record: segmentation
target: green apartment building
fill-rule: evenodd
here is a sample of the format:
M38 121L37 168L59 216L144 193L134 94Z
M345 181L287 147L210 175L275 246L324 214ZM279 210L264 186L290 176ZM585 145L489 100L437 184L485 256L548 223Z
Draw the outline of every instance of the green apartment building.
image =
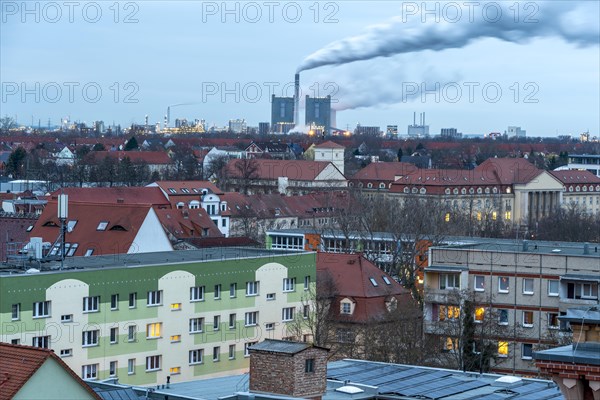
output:
M6 267L0 268L0 341L18 344L50 348L84 379L98 379L117 378L120 383L135 385L152 385L178 382L245 371L248 367L248 346L267 338L281 339L289 336L286 327L292 320L311 310L304 307L302 301L315 283L316 271L315 253L302 252L294 253L248 248L212 248L201 250L68 258L62 269L58 263L41 264L41 269L25 271Z

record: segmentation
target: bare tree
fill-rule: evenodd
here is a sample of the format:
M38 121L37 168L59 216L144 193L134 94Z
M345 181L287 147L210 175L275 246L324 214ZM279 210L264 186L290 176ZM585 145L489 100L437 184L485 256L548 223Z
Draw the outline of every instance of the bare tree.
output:
M239 192L245 194L249 194L252 181L258 177L259 169L259 164L255 159L251 158L244 158L236 160L233 166L235 170L234 173L236 177L236 181L238 182Z

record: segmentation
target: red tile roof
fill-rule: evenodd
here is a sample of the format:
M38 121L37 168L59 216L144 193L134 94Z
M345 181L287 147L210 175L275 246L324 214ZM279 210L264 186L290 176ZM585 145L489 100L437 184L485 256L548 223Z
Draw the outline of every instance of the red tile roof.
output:
M118 204L135 205L133 204L160 206L170 206L169 201L158 187L107 187L105 188L64 188L61 192L69 196L69 203L78 202L84 203L109 204ZM61 191L60 189L52 193L51 200L57 200Z
M418 170L413 164L401 162L374 162L359 170L350 180L363 181L386 181L393 182L396 176L409 174Z
M92 151L86 155L86 160L93 162L99 162L103 160L107 157L119 160L119 161L127 157L133 162L145 162L150 165L165 165L172 164L172 161L166 152L160 151Z
M198 195L202 195L202 189L208 189L216 194L222 194L223 192L215 185L209 181L158 181L154 183L156 184L169 196L174 196L194 194ZM188 193L183 192L182 189L188 190ZM174 189L176 193L174 193L169 189Z
M177 239L183 239L204 236L204 229L208 229L207 235L213 237L221 237L222 235L217 226L213 222L203 208L195 209L189 209L155 209L158 218L166 232L170 234Z
M594 174L588 171L578 170L562 170L560 171L549 171L552 175L564 184L578 184L576 183L584 184L600 184L600 178Z
M17 393L48 359L53 359L83 387L89 392L91 397L100 400L102 398L93 390L51 350L34 347L18 345L13 345L0 342L0 400L9 400Z
M327 162L322 162L302 160L285 160L263 159L254 159L257 164L256 172L253 177L254 179L269 180L275 180L279 177L287 177L291 180L308 181L313 181L328 165L333 163ZM230 177L235 178L242 178L242 174L239 167L245 160L234 159L229 161L226 167Z
M66 234L65 243L78 243L78 247L73 256L83 256L89 248L94 248L94 255L117 254L127 253L152 206L144 205L77 203L69 203L69 221L77 221L73 231ZM30 233L30 237L42 237L44 242L54 243L60 235L60 223L57 216L57 201L50 201ZM105 230L96 230L101 222L108 222Z
M395 297L398 302L412 301L410 293L391 277L365 258L360 254L351 254L329 253L319 252L317 256L317 286L321 281L323 286L318 286L316 290L326 290L327 281L331 279L335 292L337 301L333 311L336 318L341 318L351 322L366 322L381 318L387 314L386 303L391 297ZM355 303L355 310L351 317L339 314L339 300L350 297ZM371 283L371 277L376 282L377 286ZM384 277L388 280L389 284L385 281Z
M327 141L322 143L314 146L316 147L314 148L336 149L335 148L341 149L345 149L345 147L336 143L332 141Z
M532 164L527 160L523 158L490 158L475 168L475 171L480 173L483 176L489 179L495 177L503 184L507 185L528 183L534 178L543 172Z

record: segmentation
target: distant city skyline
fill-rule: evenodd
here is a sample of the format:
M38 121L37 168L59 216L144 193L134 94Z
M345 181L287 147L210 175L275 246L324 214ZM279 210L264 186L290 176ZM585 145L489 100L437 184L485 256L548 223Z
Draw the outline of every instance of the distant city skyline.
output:
M600 63L598 2L581 1L525 2L516 3L484 2L471 10L462 2L427 2L427 9L421 9L423 2L226 2L83 2L69 3L4 1L1 6L0 65L2 73L1 116L18 116L19 123L47 126L49 118L54 126L66 117L91 125L96 119L126 127L134 123L163 124L167 107L171 105L170 126L177 118L204 119L208 125L226 126L230 119L245 119L250 127L271 119L270 94L292 96L294 73L301 68L302 100L305 95L332 96L332 106L337 109L338 129L353 129L356 125L377 126L398 125L399 134L404 134L415 113L425 112L432 136L451 126L466 135L505 131L510 126L520 126L531 136L578 135L588 129L593 137L600 133Z

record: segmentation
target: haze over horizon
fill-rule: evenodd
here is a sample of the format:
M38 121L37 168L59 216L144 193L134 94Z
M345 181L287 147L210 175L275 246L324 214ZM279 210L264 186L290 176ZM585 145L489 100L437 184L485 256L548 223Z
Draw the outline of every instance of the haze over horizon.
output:
M43 2L25 12L19 2L3 2L0 29L2 84L1 115L18 116L20 123L46 126L49 118L56 125L64 117L91 123L95 120L124 125L143 122L148 114L150 123L163 122L168 105L182 104L171 109L171 126L176 118L205 119L209 125L225 126L229 119L245 118L251 127L270 120L270 94L292 96L293 73L300 68L303 95L332 95L339 128L352 128L358 123L377 126L396 125L403 134L416 113L425 112L432 135L444 127L453 127L466 134L502 132L510 125L521 126L531 136L577 135L586 130L597 136L600 131L600 93L599 2L546 1L511 3L482 2L480 7L469 10L460 2L429 2L429 10L420 9L422 2L322 2L318 3L278 2L271 8L260 2L230 3L225 10L220 2L158 2L82 3L72 9L53 9Z

